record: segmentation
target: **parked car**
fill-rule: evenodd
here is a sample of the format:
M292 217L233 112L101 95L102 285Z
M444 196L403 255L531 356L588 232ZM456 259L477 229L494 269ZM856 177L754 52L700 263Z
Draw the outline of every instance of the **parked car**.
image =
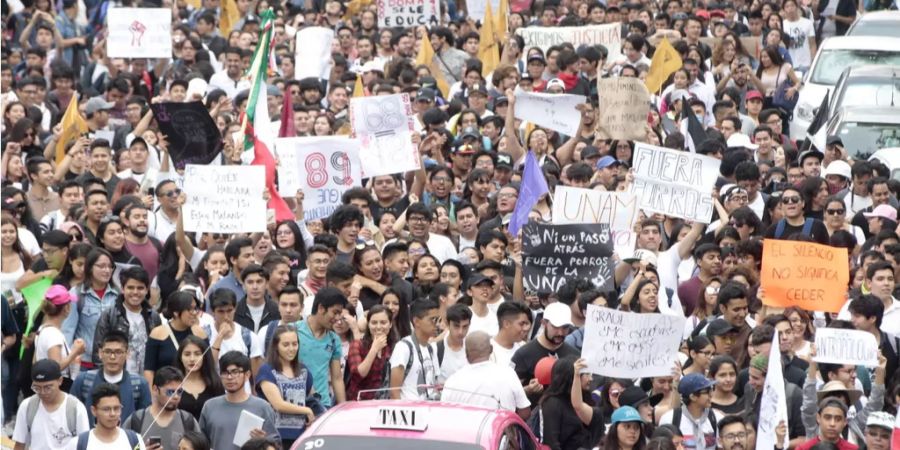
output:
M894 148L886 148L876 151L869 159L869 161L877 161L883 163L890 171L890 177L894 179L900 180L900 147Z
M846 36L865 36L888 37L895 37L900 38L900 11L877 11L865 13L861 15L857 15L857 19L848 30Z
M828 111L828 118L841 108L847 106L883 106L900 105L900 66L874 65L876 66L865 66L849 67L843 71L831 94Z
M522 419L512 411L440 402L389 400L342 402L315 420L292 446L290 450L332 450L336 449L373 450L389 449L396 450L549 450L540 443Z
M857 159L867 159L879 150L891 147L900 147L900 106L847 106L838 111L815 137L813 142L817 148L824 149L827 136L839 136L849 157Z
M799 98L790 125L790 138L795 139L802 139L806 137L807 129L826 93L834 88L844 68L868 65L900 65L900 38L894 38L859 36L828 37L821 45L808 72L803 75L803 85L798 94Z

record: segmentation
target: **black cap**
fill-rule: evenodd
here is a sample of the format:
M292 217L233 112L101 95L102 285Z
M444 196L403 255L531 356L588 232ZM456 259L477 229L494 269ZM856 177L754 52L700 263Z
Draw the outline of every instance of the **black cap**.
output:
M37 382L43 382L57 380L62 377L60 366L55 360L49 359L44 359L34 363L31 370L32 381Z
M436 96L436 92L432 89L428 88L420 88L417 93L415 100L417 101L421 100L425 100L429 102L434 102Z
M511 155L505 152L498 152L496 157L495 170L503 168L503 169L512 170L513 166L513 160Z
M842 141L841 137L835 135L827 137L826 145L839 145L843 146L844 145Z
M591 145L587 145L582 149L581 154L581 158L583 161L589 158L596 157L600 157L600 150L595 147Z
M423 113L423 118L422 120L424 125L438 125L445 122L449 120L446 113L442 110L438 108L431 108Z
M141 143L143 144L145 148L149 149L150 147L147 143L142 137L138 136L134 137L129 145L129 148L135 144L136 143Z
M547 64L545 59L542 55L538 54L533 54L527 58L527 63L529 63L533 61L538 61L545 65Z
M494 107L498 107L502 104L508 105L509 101L508 97L504 96L506 95L501 95L496 98L494 102Z
M483 95L487 96L488 93L486 88L483 84L479 83L475 83L472 87L468 89L468 96L471 96L472 94L479 93Z
M619 394L619 402L621 406L629 406L637 408L644 403L650 401L648 395L638 386L630 386Z
M721 336L730 332L735 331L734 327L725 320L720 318L714 320L707 326L706 333L707 337Z
M470 288L482 283L488 283L492 286L495 284L493 279L487 277L479 272L474 272L469 278L467 286Z

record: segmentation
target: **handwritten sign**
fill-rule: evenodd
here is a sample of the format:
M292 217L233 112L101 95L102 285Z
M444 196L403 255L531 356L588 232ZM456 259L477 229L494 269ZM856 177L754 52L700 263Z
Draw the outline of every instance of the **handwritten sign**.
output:
M555 292L566 283L581 279L588 279L600 290L613 290L612 271L612 251L608 224L584 224L552 225L530 222L523 227L523 250L524 282L527 289L540 292Z
M172 41L171 34L172 12L167 8L110 8L107 13L108 34L107 39L107 55L112 58L172 58Z
M328 80L333 64L331 54L332 44L335 38L333 29L323 27L308 27L300 30L296 33L296 42L295 61L303 62L295 65L294 74L296 80L311 77Z
M846 299L846 291L849 281L849 263L847 249L806 242L765 239L763 243L761 282L764 292L763 304L781 307L796 306L810 311L839 312Z
M588 368L592 373L617 378L636 378L658 376L667 376L671 374L683 333L685 318L680 316L665 314L643 314L621 311L589 304L585 317L585 329L582 356L587 360Z
M610 24L594 25L575 27L520 27L515 32L524 39L525 44L523 48L540 47L545 53L549 48L563 43L571 43L576 49L583 45L591 46L599 44L605 46L608 51L608 61L613 61L621 57L621 23L617 22ZM527 52L523 52L523 58L525 57Z
M633 229L633 225L638 217L637 200L633 193L623 192L611 192L563 186L558 186L554 192L552 217L554 224L589 223L600 223L609 225L612 240L614 249L620 258L626 258L632 255L634 250L637 236Z
M821 328L816 330L815 340L816 350L816 356L812 359L817 362L846 365L861 365L869 367L877 367L879 347L875 337L870 333L862 331L833 328Z
M304 193L303 205L305 220L318 220L329 216L341 203L341 195L350 188L361 184L358 140L345 137L329 136L325 137L307 137L276 139L275 150L279 160L279 193L292 196L301 188Z
M360 142L360 158L363 176L367 178L375 176L419 170L421 162L418 151L411 141L414 130L414 122L410 100L408 94L394 94L396 95L353 98L350 103L350 114L353 133Z
M378 24L381 27L409 27L438 25L440 21L438 4L436 0L376 0Z
M183 209L185 230L190 231L227 233L250 232L260 232L266 230L266 203L263 197L265 183L264 166L214 166L186 165L184 177L184 186L187 199Z
M776 443L776 435L775 430L781 420L788 424L785 385L785 380L783 376L781 357L779 345L771 345L766 376L763 389L760 407L758 430L755 450L770 450L774 448ZM789 436L786 434L781 447L787 449ZM779 342L777 329L772 342Z
M636 142L633 158L633 171L635 179L631 190L638 198L638 206L644 210L704 223L710 223L713 210L712 191L719 174L720 161L711 157Z
M646 139L646 131L643 126L648 116L650 104L649 94L643 82L637 78L628 77L602 78L598 77L599 113L596 130L600 137L608 139L631 140L640 141Z
M516 94L515 111L515 118L528 121L573 137L578 133L581 116L577 106L586 102L585 97L580 95L562 94L528 93L523 91Z
M169 145L169 154L177 169L182 169L188 164L206 165L212 162L222 149L222 136L212 117L200 101L185 103L165 102L151 105L156 120L162 132L166 134Z

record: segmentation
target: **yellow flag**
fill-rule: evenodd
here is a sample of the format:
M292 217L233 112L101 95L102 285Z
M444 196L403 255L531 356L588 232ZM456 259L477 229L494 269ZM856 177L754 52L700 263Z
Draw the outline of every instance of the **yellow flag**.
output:
M352 96L354 98L366 97L365 92L361 77L358 73L356 80L353 91Z
M219 30L221 35L227 39L234 26L237 24L240 19L240 14L236 5L236 0L222 0L221 6L222 10L220 15Z
M678 52L674 49L666 38L663 39L657 48L651 61L651 66L645 81L645 85L650 93L655 93L659 92L663 84L673 72L682 67L682 61Z
M491 0L486 0L486 11L480 32L481 38L479 42L479 49L478 58L482 61L483 67L482 72L482 76L487 77L499 64L499 48L497 39L494 28L494 22L491 5Z
M427 32L422 37L421 42L421 46L417 54L415 61L416 66L423 65L429 68L430 72L437 82L437 86L441 93L443 98L447 99L449 92L449 86L446 81L441 70L434 62L434 51Z
M74 93L61 121L61 126L62 130L59 139L56 144L56 161L58 165L66 155L65 148L70 141L77 139L80 135L89 131L87 124L80 114L78 107L78 95Z
M499 40L503 40L507 37L508 29L508 11L509 9L508 0L500 0L497 17L495 19L495 32ZM491 0L487 0L489 4Z

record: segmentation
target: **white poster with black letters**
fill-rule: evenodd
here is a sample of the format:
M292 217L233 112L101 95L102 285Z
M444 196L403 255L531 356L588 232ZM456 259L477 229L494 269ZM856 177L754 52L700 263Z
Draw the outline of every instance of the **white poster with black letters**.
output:
M719 176L720 161L712 157L636 142L633 158L633 167L634 180L631 191L637 195L639 207L644 210L703 223L710 223L713 211L712 191Z

